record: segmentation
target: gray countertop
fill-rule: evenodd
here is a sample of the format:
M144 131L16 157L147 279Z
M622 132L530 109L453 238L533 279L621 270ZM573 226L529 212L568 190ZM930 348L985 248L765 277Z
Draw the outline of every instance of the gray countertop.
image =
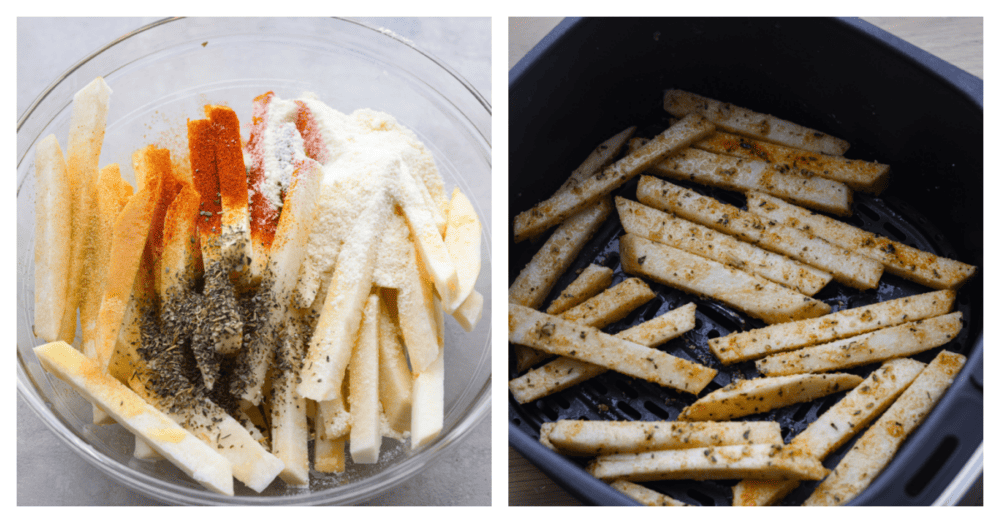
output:
M105 476L78 456L49 431L19 396L17 406L17 505L22 506L51 505L156 505L160 503L131 491ZM146 25L157 18L19 18L17 25L17 112L18 118L31 103L56 77L90 53L121 35ZM424 472L371 502L375 504L412 506L419 505L491 505L491 421L488 415L468 436ZM491 22L489 18L451 18L387 19L360 19L391 30L440 59L467 79L487 100L491 100ZM491 209L487 207L485 219L489 219Z

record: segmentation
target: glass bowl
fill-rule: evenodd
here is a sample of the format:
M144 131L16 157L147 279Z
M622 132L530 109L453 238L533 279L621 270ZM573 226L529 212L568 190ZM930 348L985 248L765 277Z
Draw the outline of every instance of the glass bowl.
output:
M123 36L68 70L40 95L19 120L17 135L17 312L18 393L47 426L85 460L120 483L154 499L173 504L347 504L365 501L413 477L451 448L489 414L491 403L491 275L489 196L491 173L491 106L470 84L447 66L393 33L343 19L197 19L166 19ZM64 383L43 371L31 348L44 342L33 335L34 145L53 132L65 149L73 94L97 76L103 76L113 91L100 164L119 163L124 178L132 183L131 152L150 143L183 151L186 119L203 118L202 107L210 102L230 105L239 114L246 139L252 98L271 89L281 98L293 98L308 90L342 113L366 107L387 112L416 134L432 152L448 190L457 185L472 201L483 222L483 264L476 288L485 298L482 320L472 333L467 333L450 317L446 319L446 371L444 427L439 437L418 450L386 438L378 465L349 465L344 475L312 473L309 488L291 488L278 479L259 495L236 481L236 497L211 494L168 462L133 459L133 436L118 425L93 426L90 405Z

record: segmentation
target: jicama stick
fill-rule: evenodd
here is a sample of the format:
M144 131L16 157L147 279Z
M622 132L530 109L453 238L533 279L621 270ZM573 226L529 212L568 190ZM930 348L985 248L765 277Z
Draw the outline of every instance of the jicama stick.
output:
M613 208L610 199L602 199L569 218L558 227L519 274L509 289L508 298L510 302L536 309L540 307L555 284L599 227L610 214Z
M372 268L379 237L391 207L388 189L382 189L369 204L357 221L353 232L342 249L321 316L311 339L302 374L303 381L297 389L301 396L318 401L332 399L339 396L341 383L350 358L351 351L361 320L361 312L372 287Z
M834 470L816 489L803 505L841 505L850 502L873 481L896 453L903 442L923 421L944 394L966 362L965 356L942 350L927 366L907 389L878 420L872 427L867 430L838 464Z
M763 358L756 362L757 370L766 376L777 376L810 372L822 372L850 368L870 363L916 354L942 345L954 339L962 327L962 312L955 312L950 314L903 324L822 345L812 346Z
M381 446L382 434L380 425L379 378L379 319L380 301L377 294L371 294L366 301L363 313L363 318L350 360L349 387L349 399L352 421L349 443L350 452L353 462L361 464L377 463Z
M610 421L560 420L555 422L543 423L540 429L540 442L547 447L568 455L600 455L715 446L759 444L782 444L781 429L777 422L718 422Z
M644 281L638 278L629 278L577 306L558 315L560 318L586 326L600 329L622 319L637 308L653 299L655 294ZM518 371L522 371L535 365L549 358L548 354L519 345L514 345Z
M233 496L233 471L230 463L206 443L184 429L164 414L150 405L120 382L102 371L97 364L66 343L58 341L36 347L34 351L46 370L73 387L80 395L110 415L122 426L141 437L155 450L195 480L212 491Z
M292 309L285 321L281 345L278 351L272 381L270 416L271 437L273 454L283 462L284 467L280 474L281 479L290 485L309 485L309 455L308 448L309 432L307 416L307 401L298 394L295 386L300 375L305 348L305 334L302 330L303 314L296 309Z
M555 354L585 361L635 377L696 395L714 378L716 370L652 349L611 336L593 328L583 326L515 304L509 304L509 340L513 343L519 343Z
M843 183L819 177L808 177L775 169L762 160L733 157L688 147L650 167L649 172L656 175L744 193L758 191L779 196L809 208L842 216L851 216L853 196L851 189Z
M597 457L587 467L587 472L602 480L624 479L638 482L682 479L703 480L718 480L751 478L772 480L777 479L822 479L828 472L818 460L800 451L794 452L778 444L756 444L670 450L631 454L616 454Z
M620 132L597 146L563 184L555 194L576 188L585 180L591 177L596 173L602 171L620 152L637 128L633 126Z
M255 334L244 345L236 360L238 380L231 382L231 391L252 403L259 403L267 371L274 358L276 340L287 316L288 306L292 301L292 294L301 265L312 224L323 174L322 167L315 161L306 159L297 167L284 197L283 208L269 251L269 258L252 305L256 308L252 316L259 318ZM361 286L370 285L370 268L366 268L368 276L361 272ZM299 394L303 396L300 385Z
M821 415L791 441L789 446L803 450L822 460L866 427L890 405L912 382L926 365L911 359L901 358L889 361L873 372L841 400ZM733 488L733 504L739 506L760 506L773 505L800 484L796 481L777 481L743 480Z
M523 404L560 391L607 372L607 368L567 357L560 357L542 366L533 369L509 382L509 388L516 401ZM617 333L615 337L649 347L656 347L694 328L695 324L695 304L687 304L627 330Z
M86 297L101 290L88 287L91 281L100 281L100 276L94 277L92 263L94 248L91 239L97 225L96 187L98 182L99 159L105 133L111 90L103 78L97 77L74 95L66 155L67 178L71 187L72 208L70 212L72 225L70 254L71 260L67 293L67 301L60 324L59 339L70 343L74 342L77 326L77 309L82 306ZM98 311L88 310L86 316L96 315Z
M884 265L886 271L897 276L937 289L958 289L976 273L977 267L939 256L855 227L831 218L810 212L771 196L760 194L751 194L748 198L748 210L782 224L808 232L846 249L851 250L875 260Z
M613 488L632 498L641 504L647 506L689 506L686 504L638 484L624 480L615 480L609 485Z
M770 378L759 378L736 381L699 399L684 409L676 419L680 421L726 420L768 411L792 404L804 402L853 388L863 380L860 376L844 373L832 373L830 374L803 374Z
M759 159L769 163L775 169L805 176L817 176L841 182L858 191L879 194L888 184L890 166L886 164L833 156L776 144L728 133L718 131L712 135L692 145L692 147L720 154L726 154L743 158Z
M720 263L627 233L619 239L622 266L626 273L644 276L660 283L700 296L706 296L719 300L767 323L778 323L825 315L831 310L829 305L762 278L726 266Z
M744 332L736 332L726 336L709 340L709 347L717 358L726 365L757 358L771 354L823 343L903 323L942 315L951 311L955 298L955 291L936 291L839 311L822 317L775 325Z
M728 235L636 202L619 197L616 201L619 217L626 232L731 266L737 269L754 274L797 291L811 297L833 279L830 274L805 264L768 251Z
M771 223L757 215L656 178L644 176L640 180L637 195L640 202L658 209L674 213L684 218L755 244L770 251L779 253L831 273L837 281L858 289L864 290L876 287L883 271L882 265L878 262L795 228Z
M607 267L591 264L571 283L560 294L557 298L553 300L546 311L549 314L557 315L587 300L608 288L612 282L613 270Z
M536 235L562 222L611 192L650 166L691 143L706 136L714 130L714 126L701 116L692 115L671 126L643 147L629 154L600 173L579 183L573 190L559 193L515 217L514 224L514 241L519 242Z
M384 293L380 302L380 309L378 321L378 332L379 396L386 422L392 430L400 434L410 430L413 379L408 366L403 346L400 342L402 335L396 320L391 317Z
M447 312L452 313L466 300L473 290L479 275L481 264L481 250L482 226L475 211L467 197L456 187L453 192L447 219L447 227L444 240L448 253L456 269L458 280L458 290L456 294L457 305Z
M63 154L55 135L48 135L36 146L34 163L36 191L35 208L35 248L34 255L35 273L34 334L48 342L56 341L60 335L60 325L69 301L67 294L71 263L73 194ZM73 330L75 335L75 309Z
M411 448L415 449L428 444L443 431L444 411L444 390L445 368L443 309L436 297L433 305L434 309L435 325L439 341L439 350L437 359L421 372L414 375L413 383L411 421Z
M664 107L667 112L679 117L691 114L702 114L716 125L725 130L759 138L768 141L817 152L833 155L843 155L850 146L846 141L800 125L771 116L695 94L675 89L666 91L664 95Z

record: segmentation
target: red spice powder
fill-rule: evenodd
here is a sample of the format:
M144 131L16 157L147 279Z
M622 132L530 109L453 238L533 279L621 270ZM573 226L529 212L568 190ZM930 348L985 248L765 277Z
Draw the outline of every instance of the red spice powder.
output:
M260 246L267 249L273 241L279 216L279 210L272 205L263 194L262 188L265 179L264 164L265 151L263 142L265 130L268 123L268 109L275 95L270 91L255 98L253 102L252 122L250 136L247 147L250 158L249 184L252 189L250 215L251 238L255 246Z
M248 204L248 190L246 172L241 145L239 120L235 112L229 107L217 105L210 105L205 107L205 112L211 121L213 130L215 134L215 159L223 208L246 208Z
M329 152L318 128L314 115L306 104L301 101L296 101L298 108L297 115L296 126L304 141L304 149L307 156L321 163L327 163L329 156Z
M221 229L221 206L219 182L216 168L214 134L211 123L208 119L188 121L188 139L190 160L194 185L200 196L200 212L204 213L198 217L199 233L203 235L215 236Z

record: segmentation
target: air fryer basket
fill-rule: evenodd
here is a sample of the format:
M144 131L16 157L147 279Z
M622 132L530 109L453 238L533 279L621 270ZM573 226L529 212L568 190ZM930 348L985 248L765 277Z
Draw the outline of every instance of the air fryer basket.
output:
M565 21L512 71L510 87L510 178L511 218L551 194L596 144L629 125L639 124L639 135L652 137L667 125L661 97L665 88L681 88L788 119L844 138L853 143L847 157L890 163L893 170L891 186L879 197L856 193L852 224L930 252L979 266L981 273L960 290L955 308L963 313L965 325L955 341L913 357L926 363L942 349L968 355L969 362L943 400L875 482L853 502L860 505L932 504L982 443L983 166L982 83L861 22L819 19L613 19ZM585 461L558 456L537 444L539 424L558 419L671 420L696 397L612 372L524 406L509 398L510 439L516 448L575 496L594 504L624 504L632 501L581 471ZM605 331L614 333L692 301L697 304L696 328L659 348L720 370L702 395L737 379L759 376L752 362L723 367L707 349L707 339L764 325L717 302L699 298L650 282L657 297ZM860 291L833 282L815 296L838 311L932 290L887 274L876 290ZM615 284L625 278L618 259L619 222L615 215L600 229L549 295L554 297L588 264L595 263L615 269ZM731 505L733 481L669 481L648 485L684 502L699 505ZM843 393L741 419L780 421L786 443L842 397ZM510 247L510 282L539 246L527 242ZM743 208L745 201L738 193L680 184ZM806 481L782 503L799 505L816 485ZM831 469L854 443L850 440L823 462ZM615 193L635 200L635 179ZM866 375L877 364L851 370ZM508 378L518 375L511 360Z

